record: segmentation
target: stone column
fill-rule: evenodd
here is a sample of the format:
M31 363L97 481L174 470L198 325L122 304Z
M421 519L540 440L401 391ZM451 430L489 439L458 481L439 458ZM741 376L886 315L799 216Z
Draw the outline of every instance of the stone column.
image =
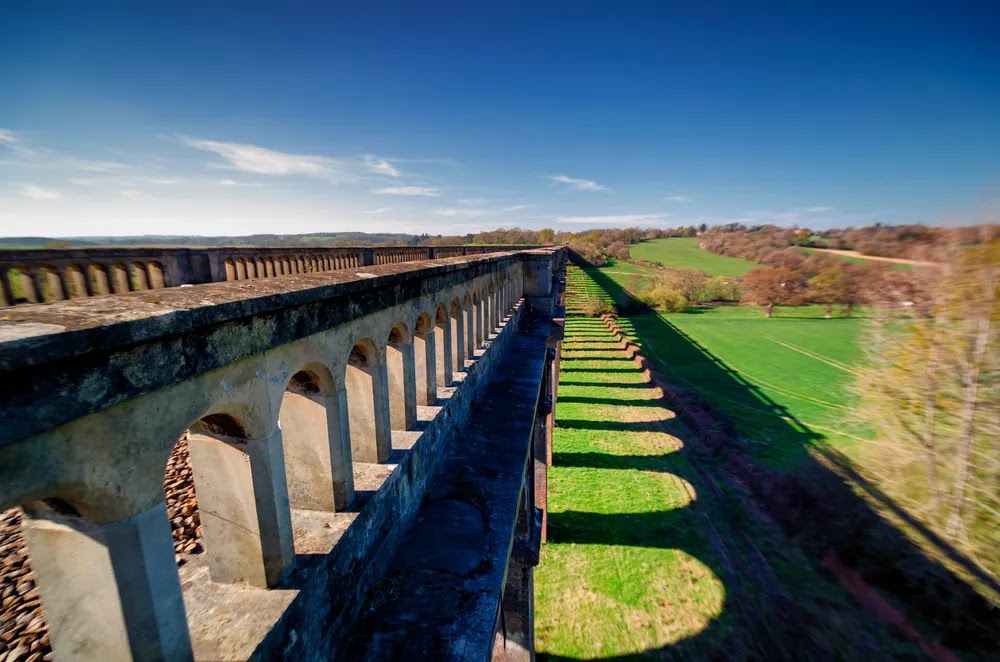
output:
M353 477L350 467L349 445L344 447L339 394L313 393L299 393L285 391L280 411L280 425L282 432L290 507L309 510L332 511L345 508L353 498Z
M451 327L450 318L447 318L441 325L437 326L435 336L435 346L438 359L435 365L437 382L437 386L442 387L448 386L453 382Z
M53 650L57 659L127 660L191 660L192 651L165 502L125 520L101 524L90 523L76 517L63 517L50 512L28 512L22 524L22 531L43 603Z
M417 420L416 411L416 386L414 348L413 343L391 343L387 350L387 370L389 389L391 424L392 429L399 430L410 430L414 428Z
M266 438L249 440L210 436L192 432L188 439L210 574L214 581L226 583L242 583L260 587L276 587L283 582L294 561L289 495L287 487L281 430L277 429Z
M45 301L44 291L45 290L41 273L36 269L31 269L29 275L34 293L34 300L29 296L29 301L36 303L40 303Z
M13 306L15 303L15 299L9 277L8 269L5 267L0 269L0 297L2 297L2 305L9 306Z
M453 352L453 371L458 372L464 369L465 354L464 347L464 323L463 321L464 315L459 307L457 319L454 315L450 318L454 340L452 348Z
M465 343L464 353L470 361L475 359L475 350L476 346L475 339L474 308L470 302L469 307L463 310L462 316L466 326Z
M417 405L434 405L437 399L436 339L437 334L433 328L424 332L422 336L415 336L414 348L415 354L415 379L416 401Z
M378 365L372 369L375 443L378 463L385 462L391 453L391 425L389 397L388 380L386 363L383 355Z

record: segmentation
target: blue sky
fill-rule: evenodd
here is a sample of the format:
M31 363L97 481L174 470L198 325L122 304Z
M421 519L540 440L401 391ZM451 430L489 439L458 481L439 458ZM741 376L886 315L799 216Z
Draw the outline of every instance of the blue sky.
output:
M507 226L569 230L626 225L660 226L741 221L822 226L871 223L977 221L997 210L1000 174L1000 2L546 2L448 3L60 2L15 0L0 5L0 235L229 234L352 230L457 233Z

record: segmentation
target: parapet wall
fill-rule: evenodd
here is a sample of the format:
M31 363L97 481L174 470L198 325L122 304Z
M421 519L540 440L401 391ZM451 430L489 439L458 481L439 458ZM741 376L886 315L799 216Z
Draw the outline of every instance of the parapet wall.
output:
M82 659L159 658L174 659L325 658L343 648L373 586L389 567L446 458L453 457L484 404L502 396L500 365L525 366L535 382L519 387L531 404L515 403L520 418L553 396L538 396L547 380L545 343L553 306L542 304L564 259L562 248L398 264L82 299L11 309L0 323L0 417L11 423L0 429L0 510L20 504L25 512L24 533L56 655ZM181 434L187 435L206 549L176 572L162 486L165 466ZM516 521L535 522L537 471L532 471L539 427L530 419L513 448L523 468L489 487L499 502L520 504L499 517L512 540ZM512 546L491 544L492 563L506 570ZM492 580L498 609L507 585L507 571Z
M18 250L0 251L0 306L44 302L204 283L259 279L287 275L311 273L378 265L533 249L535 246L498 246L380 247L273 248L269 247L160 248L94 248Z

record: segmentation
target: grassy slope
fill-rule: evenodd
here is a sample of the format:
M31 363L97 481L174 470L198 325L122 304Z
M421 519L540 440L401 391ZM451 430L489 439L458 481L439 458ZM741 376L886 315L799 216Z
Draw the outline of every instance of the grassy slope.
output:
M749 261L715 254L699 249L697 238L666 238L639 243L630 246L630 255L635 259L660 262L667 267L678 267L698 269L714 275L720 275L728 277L741 277L750 269L758 265Z
M757 457L782 466L797 457L804 441L826 440L850 448L865 433L851 423L849 386L853 383L852 367L860 358L858 341L863 319L825 319L805 316L820 311L791 308L779 311L779 317L767 320L756 307L719 307L697 314L647 314L631 318L638 332L660 366L671 380L692 388L732 418L750 441ZM715 369L705 370L704 353L692 349L691 344L699 345L716 358ZM689 343L674 342L679 334L689 339Z
M538 650L552 658L594 659L639 654L645 657L692 660L715 659L780 659L811 649L822 656L835 650L850 657L858 641L877 642L880 649L902 651L861 617L844 591L821 576L781 535L744 510L742 500L715 482L711 470L692 457L686 429L652 398L656 396L599 321L571 315L566 325L552 468L549 472L549 534L536 575L536 633ZM578 269L570 271L570 309L585 292L604 293Z
M778 307L774 319L766 319L760 307L740 306L722 306L711 308L697 308L687 313L637 315L631 319L653 359L670 379L694 389L734 420L753 445L757 456L775 465L786 465L801 457L806 445L820 441L836 444L841 451L854 456L857 438L870 436L851 421L849 388L853 381L852 367L862 358L859 342L865 323L863 319L824 319L822 306ZM634 285L619 263L591 271L610 290ZM712 370L705 370L705 353L691 347L702 346L711 357ZM724 275L706 262L702 269L713 275ZM694 241L685 239L664 239L657 242ZM701 251L704 256L721 257Z

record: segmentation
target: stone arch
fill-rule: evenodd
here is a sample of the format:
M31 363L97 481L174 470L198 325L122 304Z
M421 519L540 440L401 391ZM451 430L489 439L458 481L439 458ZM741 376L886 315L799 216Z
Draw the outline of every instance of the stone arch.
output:
M345 388L347 393L351 454L355 462L378 463L387 459L391 448L389 432L386 419L387 399L385 392L384 365L380 365L376 344L369 338L362 338L355 343L349 354L345 374Z
M226 281L232 281L237 280L236 262L232 259L226 259L225 263Z
M159 262L154 260L147 263L148 281L150 289L161 289L166 287L165 271L163 265Z
M482 298L479 288L473 290L472 297L472 309L474 321L474 332L473 343L475 347L481 347L483 343L482 303Z
M341 419L341 404L342 390L338 390L332 373L328 367L312 361L303 366L290 377L284 391L278 415L281 432L290 503L292 508L307 510L332 511L347 507L353 496L350 448L345 442L346 431Z
M66 267L64 271L64 276L68 291L66 292L67 298L82 298L90 295L88 279L86 273L82 267L78 265L72 264Z
M415 426L417 418L414 343L406 323L398 322L389 331L386 346L386 364L391 430L410 430Z
M93 295L106 295L112 293L112 283L105 265L95 263L87 266L87 273Z
M272 588L281 584L294 556L287 486L279 431L263 439L254 439L246 422L226 413L208 413L190 425L187 441L209 571L213 581Z
M470 291L466 291L463 298L462 305L462 319L464 326L464 337L463 354L464 358L471 360L475 360L475 326L476 328L473 303L473 299Z
M44 265L38 268L36 282L41 282L40 295L39 301L43 301L47 302L63 300L67 298L61 274L57 267L49 265Z
M438 387L445 387L450 385L453 379L453 365L451 343L451 337L452 331L448 309L444 303L437 305L435 313L436 380Z
M437 384L435 326L433 319L428 312L422 311L415 320L413 337L414 351L414 370L416 397L416 404L426 406L435 404L437 397Z
M145 265L143 262L135 261L128 266L130 286L133 291L143 291L149 289Z
M452 370L456 373L463 371L465 366L465 345L464 316L460 299L456 296L452 300L450 307L451 343L452 359Z

